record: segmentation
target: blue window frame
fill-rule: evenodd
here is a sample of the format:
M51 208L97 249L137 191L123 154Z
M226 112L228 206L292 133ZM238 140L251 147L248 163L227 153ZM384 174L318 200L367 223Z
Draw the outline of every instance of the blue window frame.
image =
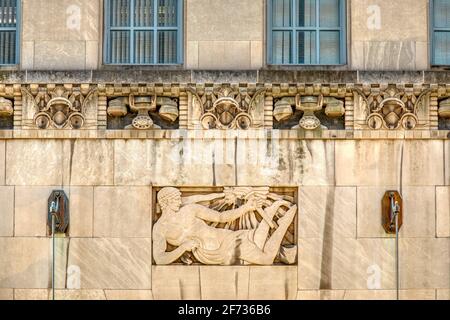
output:
M121 65L132 64L145 65L178 64L182 63L182 50L183 46L182 39L183 0L105 0L105 26L106 26L104 59L106 64L117 64Z
M337 65L346 63L346 5L345 0L268 0L268 49L268 63L278 65Z
M431 37L432 47L431 51L432 55L431 62L432 65L450 65L450 0L434 0L430 2L431 8L430 7L431 20Z
M0 0L0 65L14 65L18 63L19 59L19 34L18 30L20 13L20 0Z

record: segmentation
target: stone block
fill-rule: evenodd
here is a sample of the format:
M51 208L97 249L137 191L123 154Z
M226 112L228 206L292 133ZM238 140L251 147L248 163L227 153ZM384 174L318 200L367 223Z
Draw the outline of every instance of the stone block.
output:
M409 41L369 41L364 43L364 66L365 70L415 70L416 58L415 51L416 49L415 42Z
M214 180L213 163L213 151L215 147L215 142L207 141L186 139L182 141L176 140L115 140L115 146L114 165L115 185L158 185L162 186L175 185L183 185L198 186L213 185ZM234 153L234 143L228 147ZM223 152L228 155L229 150ZM222 181L217 181L218 185Z
M34 41L23 41L22 43L21 54L22 58L21 59L21 69L24 70L32 70L34 67Z
M344 300L396 300L396 291L394 290L346 290L345 293Z
M403 170L402 177L404 186L427 186L442 185L444 173L443 162L443 145L441 141L393 141L381 140L379 141L336 141L336 184L339 186L400 186L401 166L403 166ZM404 142L403 157L403 164L401 163L402 155L402 145Z
M57 140L11 140L7 142L6 149L6 185L32 186L38 185L41 186L53 186L62 184L62 142Z
M264 58L264 48L263 41L251 41L251 69L257 69L257 70L261 69L264 65L263 56Z
M0 252L2 253L0 259L0 288L48 288L51 282L51 262L50 239L44 238L0 238Z
M5 173L6 149L6 144L5 140L1 140L0 143L0 185L4 185L5 183Z
M153 300L153 295L151 290L105 290L106 300Z
M199 42L197 41L189 41L187 42L186 51L186 68L189 69L197 69L199 66Z
M55 290L55 300L106 300L105 294L103 290ZM46 300L52 300L52 289L17 289L14 296L15 300L27 301Z
M293 266L283 267L285 266L270 266L266 267L250 267L249 286L249 300L295 300L297 295L297 267Z
M305 186L299 188L299 219L298 233L300 238L322 238L331 235L334 237L347 237L356 238L356 188L346 187L315 187Z
M444 164L445 172L445 185L446 185L450 186L450 141L446 141L445 143L444 141L445 149L445 166ZM0 166L1 168L1 164Z
M358 70L363 69L364 69L365 66L364 61L365 56L364 55L365 43L361 41L353 41L352 44L351 57L351 61L352 69Z
M86 67L86 41L67 41L55 40L53 41L36 41L34 51L35 54L34 59L34 69L39 70L84 70ZM54 55L56 51L57 55Z
M415 69L418 70L427 70L429 67L429 62L430 60L428 55L429 53L429 47L428 42L424 42L420 41L421 42L416 42L416 50L415 48L416 54L416 62Z
M388 0L380 0L375 3L369 0L352 0L350 5L351 9L351 32L353 41L428 41L428 35L426 26L428 22L428 2L425 0L416 0L412 6L410 0L402 0L393 2ZM400 20L402 28L398 28Z
M438 289L436 293L437 295L437 300L450 300L450 290L448 289L443 289L445 290Z
M299 253L298 278L299 290L319 290L361 289L365 290L369 287L376 287L380 289L395 289L395 241L391 239L365 239L333 238L329 236L323 239L299 239Z
M155 300L199 300L203 297L200 288L200 266L152 266L152 289Z
M86 64L85 69L90 70L94 70L98 69L100 57L101 57L99 50L99 42L97 41L86 41Z
M200 269L201 291L202 299L207 300L247 300L249 297L249 285L250 269L253 267L213 266L201 266Z
M436 187L436 217L437 221L436 222L436 229L437 237L450 237L450 187Z
M298 291L297 296L297 300L343 300L345 292L344 290L301 290L303 291Z
M151 227L152 223L151 204L151 188L147 187L96 187L94 190L94 236L99 237L134 237L151 238Z
M401 239L400 244L400 270L401 282L400 284L402 289L448 289L450 285L450 238L437 239L419 238L417 239Z
M151 290L151 239L99 239L73 238L71 240L68 261L68 268L75 267L79 268L80 274L80 285L81 289L107 289L130 290Z
M435 212L435 187L403 187L403 201L404 209L403 225L400 231L400 237L416 238L425 237L435 238L435 232L436 223ZM393 236L386 233L382 225L382 214L381 201L385 193L390 190L397 190L397 187L386 186L384 187L362 187L358 188L358 198L357 202L358 210L358 237L364 238L389 237Z
M218 70L222 69L231 70L251 69L251 50L250 41L198 41L199 52L198 63L200 69L211 70Z
M11 300L15 299L14 298L14 296L13 289L0 289L0 301Z
M23 36L23 40L28 41L37 41L50 40L54 41L75 40L99 40L100 12L102 8L99 0L24 0L22 6ZM36 17L52 17L51 24L48 19L36 19Z
M93 221L94 199L94 194L93 187L70 187L69 195L70 211L70 237L93 237Z
M61 188L57 186L45 187L38 187L36 186L26 187L19 186L15 188L14 204L15 202L15 236L39 236L43 237L47 236L47 226L48 204L48 200L53 190L60 190ZM64 190L68 197L69 195L68 190Z
M86 186L113 185L114 173L114 157L113 142L106 140L65 140L63 146L63 160L64 166L63 177L64 185Z
M0 187L0 237L12 237L14 234L14 187Z
M272 140L251 140L239 139L237 145L237 185L272 185L295 186L319 186L334 185L334 141L329 141L283 140L274 137Z
M219 39L225 41L242 41L257 40L262 41L264 36L264 0L235 0L221 1L199 0L191 0L186 3L186 24L187 28L186 33L188 41L214 41Z

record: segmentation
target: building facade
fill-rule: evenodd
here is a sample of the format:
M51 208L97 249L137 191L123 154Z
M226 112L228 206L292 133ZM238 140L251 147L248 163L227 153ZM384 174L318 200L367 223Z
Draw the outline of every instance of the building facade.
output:
M397 299L432 299L450 300L450 71L450 1L446 0L99 0L0 0L0 299L52 299L52 286L56 287L56 299ZM394 190L401 214L398 246L390 217L389 196ZM51 214L56 213L56 229L52 229Z

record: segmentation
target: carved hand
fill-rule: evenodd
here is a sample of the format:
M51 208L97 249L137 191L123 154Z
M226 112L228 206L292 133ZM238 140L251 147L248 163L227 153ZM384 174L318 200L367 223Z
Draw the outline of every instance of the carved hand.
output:
M185 242L180 246L186 251L191 251L199 247L200 245L200 243L198 241L194 240L190 240Z

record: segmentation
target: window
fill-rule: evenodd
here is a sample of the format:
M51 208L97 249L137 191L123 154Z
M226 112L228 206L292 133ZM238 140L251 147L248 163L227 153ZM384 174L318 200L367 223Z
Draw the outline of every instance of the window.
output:
M142 65L149 64L178 64L182 62L182 33L181 29L182 21L182 0L105 0L105 19L106 29L105 62L109 64L138 64Z
M432 41L432 65L450 65L450 0L434 0L431 4L432 7L430 11L432 16L431 18L432 24L432 33L431 37Z
M19 0L0 0L0 65L13 65L18 63L18 50L17 46L19 42L17 29L18 23L18 12L20 11L18 6L20 2Z
M291 64L308 65L334 65L346 63L345 4L345 0L268 0L268 28L269 32L268 39L268 55L270 64L287 65Z

